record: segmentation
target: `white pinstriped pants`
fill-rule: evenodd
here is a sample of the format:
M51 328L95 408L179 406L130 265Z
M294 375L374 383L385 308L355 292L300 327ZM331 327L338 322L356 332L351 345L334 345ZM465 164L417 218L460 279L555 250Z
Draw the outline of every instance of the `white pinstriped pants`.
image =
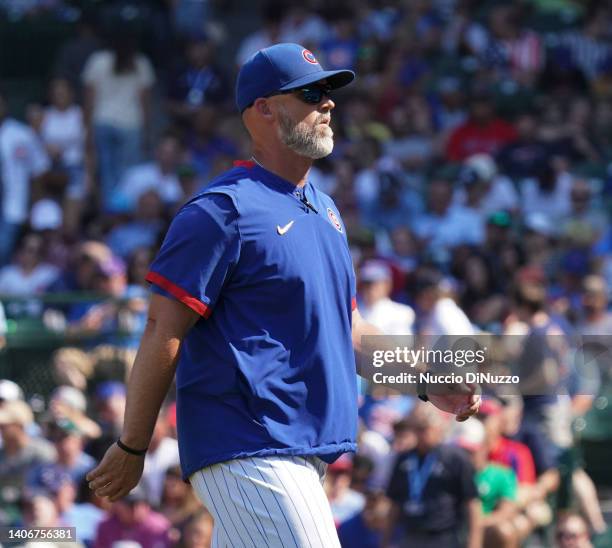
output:
M197 495L214 517L214 524L212 548L340 548L339 542L329 503L322 486L327 466L319 457L285 456L272 456L237 459L203 468L190 476L190 481Z

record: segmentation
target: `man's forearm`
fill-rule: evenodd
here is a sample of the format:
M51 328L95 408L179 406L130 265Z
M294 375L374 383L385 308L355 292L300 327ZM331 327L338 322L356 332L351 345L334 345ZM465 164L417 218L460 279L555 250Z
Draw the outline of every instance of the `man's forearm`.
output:
M180 340L165 333L157 322L149 319L131 373L128 386L124 426L121 438L126 445L135 449L143 449L148 446L161 405L167 393L175 373L177 360L180 347Z

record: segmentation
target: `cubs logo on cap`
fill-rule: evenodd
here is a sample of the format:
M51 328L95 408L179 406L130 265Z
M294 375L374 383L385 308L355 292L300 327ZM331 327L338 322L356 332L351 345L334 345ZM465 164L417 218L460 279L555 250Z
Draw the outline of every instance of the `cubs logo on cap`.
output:
M302 55L306 61L312 64L318 64L318 62L316 59L314 55L310 50L305 49L302 51Z
M327 208L327 211L328 217L335 228L340 232L342 232L342 226L338 218L335 213L331 208Z

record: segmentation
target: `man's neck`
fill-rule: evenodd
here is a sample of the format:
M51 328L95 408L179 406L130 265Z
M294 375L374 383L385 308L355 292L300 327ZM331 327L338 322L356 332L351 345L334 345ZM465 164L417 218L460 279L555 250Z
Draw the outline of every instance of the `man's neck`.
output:
M260 166L299 187L306 185L309 170L313 162L312 159L301 156L286 148L274 150L262 148L254 146L252 159Z

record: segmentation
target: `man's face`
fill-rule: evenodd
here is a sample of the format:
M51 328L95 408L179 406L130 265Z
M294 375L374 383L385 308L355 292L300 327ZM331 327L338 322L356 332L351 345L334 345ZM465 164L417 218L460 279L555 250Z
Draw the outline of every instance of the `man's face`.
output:
M301 156L313 159L319 159L331 154L334 145L333 138L333 132L330 126L331 116L330 111L336 106L329 97L324 95L318 104L309 104L302 101L297 92L274 97L277 117L277 129L279 137L282 143Z
M573 516L566 519L560 523L556 534L557 540L557 546L560 548L590 548L592 545L589 539L589 535L585 524L579 517Z

